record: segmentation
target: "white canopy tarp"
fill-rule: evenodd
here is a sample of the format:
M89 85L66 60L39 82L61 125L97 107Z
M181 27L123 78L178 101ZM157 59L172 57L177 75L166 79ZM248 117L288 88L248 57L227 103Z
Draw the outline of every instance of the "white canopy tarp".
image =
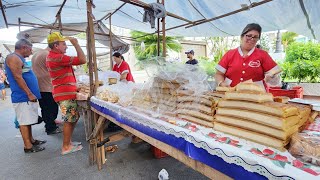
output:
M29 40L33 43L40 43L44 41L47 37L51 30L50 29L36 28L32 28L18 33L17 38L18 39L24 38ZM126 53L129 49L129 44L125 42L119 38L115 35L113 35L112 42L113 51L117 51L122 53ZM72 24L63 24L62 27L64 28L77 30L81 31L85 31L87 27L87 23L74 23ZM110 45L110 37L107 35L102 35L98 34L100 35L95 35L95 38L100 45L101 47L101 44L107 47L111 46ZM109 34L109 29L103 24L102 23L99 27L96 23L94 29L96 33L104 33ZM63 35L66 36L73 36L79 34L79 32L75 31L73 31L63 30ZM109 53L109 49L105 48L107 53L107 50Z
M313 38L319 39L320 33L320 0L274 0L260 6L207 23L187 29L183 27L168 31L167 35L198 36L218 36L239 35L246 24L254 22L260 24L264 31L271 31L281 29L286 29ZM234 11L241 8L241 4L248 4L263 1L261 0L165 0L166 11L176 14L189 20L194 21L205 18L209 19L215 17ZM56 14L60 7L63 1L54 0L2 0L5 9L8 22L17 24L19 16L22 21L44 24L52 24L56 18ZM127 3L117 12L112 17L112 25L147 32L154 32L156 29L151 29L150 24L142 22L144 9ZM62 11L62 23L72 23L87 22L86 0L68 0L65 5ZM92 11L97 21L124 3L118 0L93 0L95 7ZM169 17L166 20L166 27L169 28L185 23L184 21ZM5 27L3 18L0 18L0 27ZM146 3L153 3L157 0L142 0Z

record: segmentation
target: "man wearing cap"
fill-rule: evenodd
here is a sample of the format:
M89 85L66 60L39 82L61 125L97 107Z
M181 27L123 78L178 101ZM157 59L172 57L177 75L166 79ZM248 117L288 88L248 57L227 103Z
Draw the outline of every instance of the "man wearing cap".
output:
M194 60L194 51L192 50L190 50L184 53L187 54L187 58L190 59L185 63L187 64L194 65L198 64L198 62L195 58Z
M65 121L63 128L63 136L62 155L64 155L78 151L82 149L81 143L72 142L71 139L75 125L79 118L78 106L76 100L77 87L76 86L76 80L72 66L75 65L81 65L86 63L86 58L84 53L78 43L77 39L70 37L67 38L63 36L58 32L52 32L47 38L48 45L51 50L48 55L46 61L46 65L48 69L51 79L53 87L53 91L52 92L54 100L58 103L63 116L63 120ZM65 55L67 47L66 42L68 39L75 48L77 53L77 57L72 57Z

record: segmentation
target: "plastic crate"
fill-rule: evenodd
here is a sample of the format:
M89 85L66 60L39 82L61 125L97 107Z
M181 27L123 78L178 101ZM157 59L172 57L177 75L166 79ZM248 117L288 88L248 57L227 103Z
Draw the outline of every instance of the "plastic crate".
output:
M303 98L303 88L300 86L297 86L293 87L293 88L289 90L281 89L281 87L270 87L269 86L268 91L273 94L273 96L284 96L288 97L292 99L293 98Z
M156 159L157 158L158 159L163 158L168 156L168 155L159 149L153 146L152 145L151 150L152 152Z

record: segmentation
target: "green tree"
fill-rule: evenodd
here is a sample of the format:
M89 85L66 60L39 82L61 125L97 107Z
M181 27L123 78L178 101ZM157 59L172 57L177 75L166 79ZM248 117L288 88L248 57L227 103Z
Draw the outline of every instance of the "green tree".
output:
M282 65L283 71L284 71L283 78L297 79L299 83L300 82L319 82L320 74L320 44L316 43L309 42L307 43L295 42L290 44L287 48L285 61Z
M287 49L288 45L289 45L295 41L294 38L298 36L299 35L294 32L290 32L288 31L284 33L283 32L281 39L284 49L285 50Z
M237 37L207 37L206 40L209 45L211 45L210 52L211 55L213 55L213 61L215 62L219 62L222 57L229 49L233 48L234 44L240 41L238 39Z
M137 59L140 61L144 61L153 57L157 57L157 44L158 38L157 34L153 34L151 35L143 32L137 31L131 31L131 37L135 39L135 41L133 45L135 54ZM182 47L178 40L182 37L178 37L166 36L166 49L172 51L176 52L180 52L182 49ZM160 36L160 54L162 54L163 50L162 36ZM141 49L141 42L144 42L145 46L144 50Z

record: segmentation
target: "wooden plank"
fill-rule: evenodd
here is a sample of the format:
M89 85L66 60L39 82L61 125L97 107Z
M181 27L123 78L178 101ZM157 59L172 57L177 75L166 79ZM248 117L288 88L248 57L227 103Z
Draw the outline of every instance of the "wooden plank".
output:
M219 180L221 179L226 180L233 179L228 176L214 169L207 165L193 159L187 156L181 151L167 144L155 139L136 130L124 124L122 124L117 121L112 117L104 114L92 107L91 109L96 113L104 117L121 127L129 132L161 150L176 159L204 175L211 179L215 179Z
M8 24L6 16L4 7L2 3L2 0L0 0L0 5L3 17L6 27L7 28L8 28Z
M93 140L94 138L96 143L94 144L95 146L95 153L94 155L96 156L96 160L98 168L98 170L101 170L102 168L102 157L100 147L98 149L97 144L99 141L100 143L100 137L94 137ZM99 114L93 112L94 125L95 124L96 126L101 116L99 118Z
M90 136L90 139L95 138L97 138L97 136L100 132L101 128L104 127L105 117L101 116L100 116L95 124L95 126Z
M105 164L106 160L105 154L105 150L104 145L100 147L101 152L101 156L102 164ZM104 136L103 131L105 129L101 128L99 133L100 135L99 134L100 138L100 142L102 142L104 140ZM101 115L100 117L102 117Z
M166 47L166 31L165 29L166 25L165 21L166 23L166 18L164 18L166 17L162 18L162 37L163 49L162 56L165 57L166 57L166 50L167 52ZM162 0L162 5L165 5L164 2L165 4L165 0Z
M112 23L112 17L110 14L109 21L109 36L110 42L109 47L110 45L109 49L110 47L110 70L114 69L113 68L113 59L112 61L113 55L113 50L112 37L113 39L112 34L112 29L111 31L112 27L111 25Z

